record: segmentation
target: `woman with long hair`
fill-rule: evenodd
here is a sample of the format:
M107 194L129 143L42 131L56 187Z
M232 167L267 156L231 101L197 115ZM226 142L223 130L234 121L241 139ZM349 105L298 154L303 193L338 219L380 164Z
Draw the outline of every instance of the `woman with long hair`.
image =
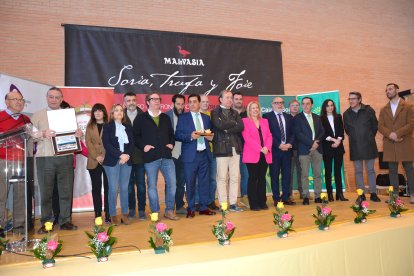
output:
M91 178L92 188L92 197L94 206L95 218L102 216L102 183L104 187L104 199L105 221L106 223L110 223L110 219L108 201L108 182L107 177L102 165L105 157L105 150L102 141L102 132L104 124L108 122L108 116L107 111L104 105L100 103L96 103L92 108L90 121L87 124L85 137L86 145L89 151L87 162L87 169Z
M109 211L111 218L111 222L116 225L119 225L116 208L118 187L120 191L121 213L122 214L121 223L129 224L128 215L128 188L131 171L131 164L130 157L133 153L134 145L134 140L132 128L129 124L126 124L126 119L122 105L117 104L112 107L110 115L110 119L109 123L105 124L103 128L103 135L102 137L103 145L106 151L105 157L103 161L103 166L107 175L108 179L109 192L108 196L109 206Z
M268 166L272 161L272 154L271 150L273 138L272 137L267 119L262 118L260 103L253 101L247 105L247 118L243 118L244 129L242 133L245 142L243 150L243 161L247 166L249 176L248 179L248 187L247 191L250 209L254 211L258 211L264 209L268 209L266 202L266 180L265 178Z
M349 201L343 196L342 175L341 170L343 162L344 148L343 144L344 136L344 129L342 116L336 112L336 106L332 99L327 99L322 104L320 116L322 125L325 131L325 134L322 140L323 154L323 158L325 169L325 182L329 201L334 201L332 185L332 161L334 161L334 176L336 188L336 200L345 201Z

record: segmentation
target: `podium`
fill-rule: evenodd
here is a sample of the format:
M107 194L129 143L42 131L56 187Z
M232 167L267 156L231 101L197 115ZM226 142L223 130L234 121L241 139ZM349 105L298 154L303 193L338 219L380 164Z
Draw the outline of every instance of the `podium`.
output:
M7 239L10 241L6 248L12 251L25 251L28 240L28 228L32 218L31 198L33 187L33 163L31 139L31 124L27 124L20 127L4 132L0 132L0 216L0 220Z

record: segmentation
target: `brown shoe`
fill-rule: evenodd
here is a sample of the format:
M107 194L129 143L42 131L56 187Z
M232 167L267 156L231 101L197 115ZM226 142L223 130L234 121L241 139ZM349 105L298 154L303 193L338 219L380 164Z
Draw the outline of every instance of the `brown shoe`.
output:
M111 216L111 223L116 226L118 226L120 223L117 216Z
M126 224L124 225L129 225L130 223L129 219L128 218L128 214L122 214L121 223Z
M166 218L172 220L179 220L179 217L176 216L173 211L167 211L164 216Z

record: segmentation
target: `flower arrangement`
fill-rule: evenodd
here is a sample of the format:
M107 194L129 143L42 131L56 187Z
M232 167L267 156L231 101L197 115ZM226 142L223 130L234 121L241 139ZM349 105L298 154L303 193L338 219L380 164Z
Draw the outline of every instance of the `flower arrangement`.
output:
M315 224L319 226L317 227L321 230L328 230L330 226L331 223L335 220L336 216L332 214L332 212L331 208L327 207L327 202L328 204L326 193L321 193L320 197L322 201L322 207L318 206L316 207L317 213L317 215L313 214L312 216L316 219Z
M359 223L364 223L367 221L366 217L370 214L372 214L376 212L376 210L370 210L368 209L369 205L368 201L365 201L362 199L363 191L362 189L357 189L358 198L357 199L354 205L351 206L351 209L355 212L357 216L354 218L354 222L358 224Z
M227 213L228 215L228 208L227 203L223 203L221 204L221 208L220 210L222 218L218 220L216 225L213 225L212 230L213 235L215 236L218 241L220 245L228 245L230 244L230 240L234 233L236 228L234 224L230 221L225 222L226 216Z
M293 216L287 213L289 212L287 211L283 212L284 206L283 202L278 202L276 208L276 212L278 213L273 213L274 221L273 221L275 225L279 228L279 232L278 230L277 235L279 238L284 238L288 236L288 232L292 231L296 231L292 229L292 225L294 221Z
M171 235L173 231L172 227L168 229L166 224L161 222L158 222L158 213L152 213L150 216L152 221L149 227L149 231L151 234L149 241L150 245L154 250L156 254L166 253L165 252L165 251L169 252L169 248L173 245L173 240L171 239Z
M400 213L409 210L405 208L404 209L404 204L402 200L397 196L399 195L394 194L393 190L393 186L389 186L388 190L389 196L388 203L388 207L390 211L390 216L396 218L401 216L401 214Z
M50 235L50 232L53 228L53 222L45 222L45 228L48 232L46 236L42 238L40 242L36 245L34 247L31 251L37 259L42 260L43 268L49 268L55 266L55 261L54 259L59 252L61 251L62 247L62 241L58 240L57 234Z
M95 225L93 228L93 233L86 232L85 230L85 234L89 237L88 245L91 249L93 254L97 257L98 262L104 262L108 261L108 257L112 252L112 247L116 241L116 238L111 236L113 229L113 225L109 226L107 231L102 225L102 217L97 217L95 220Z

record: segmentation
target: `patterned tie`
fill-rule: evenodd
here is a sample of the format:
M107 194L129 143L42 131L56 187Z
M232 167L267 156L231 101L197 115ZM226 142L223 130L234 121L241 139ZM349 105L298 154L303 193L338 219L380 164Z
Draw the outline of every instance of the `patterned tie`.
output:
M197 131L201 131L202 130L201 125L200 118L200 114L198 113L194 114L196 115L196 129ZM201 137L196 140L198 140L198 144L204 144L204 139L205 138Z
M286 138L285 134L284 127L281 115L280 113L278 114L279 118L279 125L281 133L281 142L284 143L286 142Z

